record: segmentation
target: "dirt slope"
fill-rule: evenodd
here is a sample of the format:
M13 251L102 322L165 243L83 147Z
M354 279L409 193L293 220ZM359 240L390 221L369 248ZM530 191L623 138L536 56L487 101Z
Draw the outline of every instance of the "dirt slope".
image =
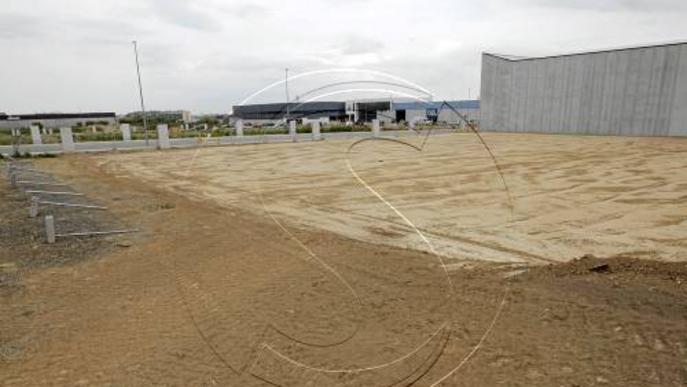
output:
M366 243L285 222L287 229L306 246L307 250L268 218L235 206L221 206L212 201L190 199L135 178L110 176L87 155L53 160L46 166L92 197L98 197L121 222L144 230L123 246L81 260L26 272L19 288L3 291L0 300L0 345L7 349L0 361L0 384L8 386L79 385L126 386L173 385L282 386L375 386L404 385L429 386L450 374L440 386L582 386L605 385L640 386L681 386L687 384L687 266L683 263L649 263L622 258L598 261L591 258L562 265L524 269L510 265L465 261L451 268L448 280L435 257L425 253ZM286 361L284 356L311 367L333 370L375 368L352 373L318 372Z

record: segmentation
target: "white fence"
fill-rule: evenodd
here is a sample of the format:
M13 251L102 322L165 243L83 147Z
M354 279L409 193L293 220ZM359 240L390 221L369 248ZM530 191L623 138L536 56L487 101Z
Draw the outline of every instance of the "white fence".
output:
M61 143L51 144L43 144L39 141L32 144L19 144L16 149L21 153L49 153L53 154L75 152L101 152L117 150L134 150L180 148L189 148L203 146L210 146L294 142L301 142L326 140L360 139L374 136L394 138L419 135L416 131L402 130L395 130L381 131L374 124L372 130L368 132L338 132L322 133L316 130L311 133L296 134L292 130L291 134L242 135L240 130L237 136L212 137L174 138L170 139L166 136L167 130L166 126L157 128L158 132L162 134L159 139L143 140L126 140L108 141L74 142L73 135L70 128L60 128ZM0 146L0 154L9 155L14 153L15 147L11 145ZM433 129L432 134L441 134L450 133L452 129Z

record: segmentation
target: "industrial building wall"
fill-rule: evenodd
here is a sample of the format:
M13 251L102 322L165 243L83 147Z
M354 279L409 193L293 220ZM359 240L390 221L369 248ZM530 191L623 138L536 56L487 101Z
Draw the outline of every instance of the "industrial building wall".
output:
M679 71L677 78L676 89L671 120L670 135L673 136L687 136L687 44L682 46Z
M116 124L116 119L111 117L95 117L93 118L76 118L54 119L44 119L22 120L0 120L0 128L10 129L17 128L28 128L34 124L39 123L46 128L51 128L70 127L75 126L80 123L91 122L106 122L110 125Z
M426 109L409 109L407 110L406 111L406 116L405 118L406 122L414 122L420 120L426 120L427 118L427 114Z
M511 60L488 54L483 55L481 102L482 125L483 129L500 131L652 136L687 135L687 44L681 44L535 59Z
M392 123L395 119L395 111L393 110L381 110L376 112L376 116L380 123Z
M463 120L459 118L457 114L453 111L447 108L443 108L439 113L438 118L438 122L443 123L456 124L463 123ZM457 109L459 113L465 117L469 120L480 121L480 117L481 113L480 109Z

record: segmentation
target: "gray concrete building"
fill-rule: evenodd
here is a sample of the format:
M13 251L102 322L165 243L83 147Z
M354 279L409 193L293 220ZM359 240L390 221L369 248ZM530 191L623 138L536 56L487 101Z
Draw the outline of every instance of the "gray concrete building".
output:
M111 112L98 112L94 113L55 113L10 115L0 112L0 129L15 129L28 128L32 125L41 125L45 128L52 128L71 127L79 124L83 125L101 123L108 125L114 125L117 121L115 113Z
M415 101L409 102L394 102L392 108L395 113L395 117L397 122L405 121L410 123L417 122L436 122L442 124L462 124L463 120L455 113L457 112L468 120L479 124L481 115L480 104L480 100L464 100L460 101L449 101L419 102Z
M641 136L687 136L687 42L530 58L484 53L482 60L481 100L481 125L483 129L496 131Z

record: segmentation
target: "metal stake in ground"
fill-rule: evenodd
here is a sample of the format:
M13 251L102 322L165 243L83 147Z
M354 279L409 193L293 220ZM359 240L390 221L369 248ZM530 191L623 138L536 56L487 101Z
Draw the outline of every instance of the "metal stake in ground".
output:
M7 162L6 165L6 172L8 179L12 174L16 167L13 162Z
M71 233L56 234L55 229L54 219L53 215L47 215L45 217L46 235L48 244L54 244L57 236L61 238L66 237L96 236L104 235L125 234L139 232L139 229L128 229L120 230L100 231L78 232Z
M15 165L15 170L18 172L31 172L41 174L47 174L47 172L38 169L30 168L16 168L16 166Z
M69 192L52 191L32 190L26 190L25 192L29 194L43 194L47 195L66 196L85 196L83 193Z
M40 186L51 186L62 187L66 187L69 185L67 184L58 183L42 182L33 181L19 180L21 181L16 181L17 184L31 185Z
M137 229L127 229L123 230L100 231L92 232L80 232L61 234L57 234L56 237L68 237L89 236L108 235L121 234L134 233L140 231Z
M29 217L34 218L38 216L38 210L39 212L38 205L38 197L36 196L32 196L31 199L31 203L29 209Z
M48 215L46 216L45 217L45 223L46 231L47 243L52 244L54 244L56 236L55 231L54 219L53 215Z
M107 210L107 207L102 206L90 205L78 204L66 203L46 201L38 201L37 203L39 204L55 206L61 207L78 208L86 209L103 210Z
M37 196L32 196L31 200L31 204L29 208L29 216L33 218L38 216L39 212L39 205L45 205L70 208L92 210L107 210L107 207L102 206L90 205L67 203L56 202L48 201L40 201Z

